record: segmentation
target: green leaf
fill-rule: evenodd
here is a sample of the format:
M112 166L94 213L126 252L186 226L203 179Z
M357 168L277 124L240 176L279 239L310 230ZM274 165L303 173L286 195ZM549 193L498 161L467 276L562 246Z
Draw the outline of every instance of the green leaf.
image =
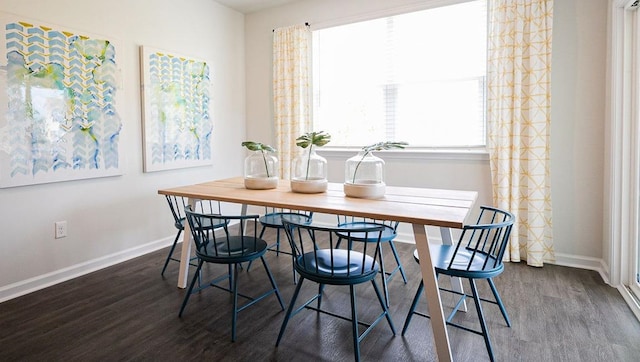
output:
M330 142L331 139L331 135L322 131L317 132L309 132L300 136L296 140L296 145L303 148L306 148L312 145L319 147L323 146Z
M361 149L366 153L373 152L371 151L376 151L394 149L403 149L409 144L406 142L400 142L389 141L385 142L379 142L371 145L365 146Z
M252 151L272 152L276 152L276 149L271 146L262 143L251 141L243 141L241 145Z

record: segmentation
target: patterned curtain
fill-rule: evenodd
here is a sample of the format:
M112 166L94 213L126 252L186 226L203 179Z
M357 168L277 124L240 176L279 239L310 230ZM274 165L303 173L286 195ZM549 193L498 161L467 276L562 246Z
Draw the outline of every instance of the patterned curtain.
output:
M504 256L507 261L526 260L528 265L539 266L555 260L552 233L552 209L550 185L549 156L550 90L553 0L491 0L489 12L488 81L488 122L489 134L488 145L490 156L494 205L509 210L517 216L508 251Z
M311 130L312 126L310 114L310 108L312 103L311 92L311 31L307 25L296 25L288 27L275 29L273 35L273 79L274 111L276 135L276 145L280 166L280 178L285 179L290 179L290 163L297 151L295 141L297 137Z

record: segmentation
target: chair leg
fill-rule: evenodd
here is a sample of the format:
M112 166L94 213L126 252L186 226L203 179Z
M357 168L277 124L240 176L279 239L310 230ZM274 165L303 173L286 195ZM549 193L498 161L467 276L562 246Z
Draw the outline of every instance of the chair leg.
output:
M238 308L238 293L237 289L238 279L238 265L233 263L233 274L232 278L233 280L232 284L233 302L232 325L232 336L231 341L235 343L236 337L236 328Z
M279 228L277 228L276 233L276 255L279 256L280 250L280 235L281 229Z
M280 250L280 231L282 231L278 228L276 233L276 255L279 256ZM293 283L296 284L297 282L297 278L295 270L292 263L292 267L293 279ZM260 233L259 238L262 238L264 233L265 233L266 227L267 226L263 226ZM247 271L249 271L253 261L249 261L247 268ZM293 258L293 254L292 256L292 262L294 262Z
M280 252L280 240L281 236L280 235L281 229L279 228L277 229L276 242L276 255L278 256ZM293 284L297 284L297 278L295 268L293 265L294 261L295 263L293 252L291 253L292 257L292 270L293 280Z
M298 282L295 290L289 305L287 309L286 314L281 327L276 343L276 348L280 342L285 330L294 308L297 299L302 285L304 280L305 279L301 277Z
M404 336L407 330L413 316L419 300L422 295L424 288L424 284L422 280L421 281L418 288L408 313L406 317L402 332L403 337Z
M349 285L350 291L351 310L352 328L353 339L355 362L360 361L359 335L358 325L357 310L357 302L355 293L355 289L354 285Z
M382 276L382 287L386 306L389 307L389 296L387 282L387 276L384 265L384 259L383 255L382 248L378 248L378 256L380 267L380 272Z
M280 247L280 228L276 228L276 255L279 255ZM262 239L264 234L266 230L266 226L264 225L263 225L260 233L258 237L258 238ZM251 265L251 264L252 263L248 264Z
M395 260L402 277L405 284L407 284L407 277L400 259L398 254L394 243L393 240L390 240L389 243L390 246Z
M277 298L282 310L284 310L285 307L278 288L273 277L269 267L268 266L264 258L264 256L261 256L260 258L262 262L273 289L275 292Z
M182 232L182 229L178 229L178 232L176 236L169 252L165 261L163 268L161 272L161 276L164 276L164 273L167 267L169 262L171 259L177 244Z
M382 308L385 314L386 319L393 334L394 335L396 335L396 331L387 306L384 302L384 301L377 285L375 282L375 280L371 280L372 285Z
M506 310L501 299L493 281L490 277L487 280L490 286L496 301L501 311L506 323L508 327L511 327L511 323Z
M180 310L178 316L181 317L189 299L196 281L197 280L199 279L199 274L204 261L200 260L199 260L197 268L191 283L190 284L189 288L187 291Z
M474 279L469 278L472 294L476 307L477 312L481 327L482 332L485 342L488 354L491 361L494 362L495 360L485 320L481 304L481 301L478 293L476 284Z
M323 292L325 285L323 284L319 284L318 287L318 292L317 305L317 309L320 310L321 308L321 304Z
M258 237L258 238L262 239L263 236L266 230L266 226L263 225L260 233ZM247 268L247 272L249 271L252 265L253 261L254 260L252 260L248 262Z
M294 264L295 262L295 257L292 252L291 258L292 260L292 268L293 280L293 284L296 284L297 282L297 277Z

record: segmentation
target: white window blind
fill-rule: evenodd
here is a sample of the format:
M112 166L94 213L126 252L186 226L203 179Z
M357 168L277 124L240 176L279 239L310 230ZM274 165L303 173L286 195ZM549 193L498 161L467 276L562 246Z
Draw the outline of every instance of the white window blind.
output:
M315 130L324 130L332 135L331 146L361 146L381 141L405 141L415 147L472 147L485 145L485 93L487 20L485 0L480 0L313 31L313 77L314 97L313 120Z

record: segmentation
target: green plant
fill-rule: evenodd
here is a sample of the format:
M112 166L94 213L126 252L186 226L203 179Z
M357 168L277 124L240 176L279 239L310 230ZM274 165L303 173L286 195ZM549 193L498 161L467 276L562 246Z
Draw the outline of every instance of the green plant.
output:
M259 151L262 153L262 157L264 162L267 177L271 177L267 163L266 156L265 156L267 152L276 152L276 149L269 145L264 144L262 143L250 141L244 141L241 145L252 151Z
M329 143L331 139L331 135L322 131L317 132L309 132L304 134L300 136L296 139L296 145L304 149L309 147L309 151L308 155L306 171L305 180L308 180L309 174L309 168L310 164L312 147L315 145L317 147L321 147Z
M363 154L360 160L356 165L353 176L353 183L355 183L357 172L360 165L366 156L370 154L371 152L376 151L394 149L403 149L409 144L406 142L398 142L388 141L386 142L380 142L366 146L362 147Z

